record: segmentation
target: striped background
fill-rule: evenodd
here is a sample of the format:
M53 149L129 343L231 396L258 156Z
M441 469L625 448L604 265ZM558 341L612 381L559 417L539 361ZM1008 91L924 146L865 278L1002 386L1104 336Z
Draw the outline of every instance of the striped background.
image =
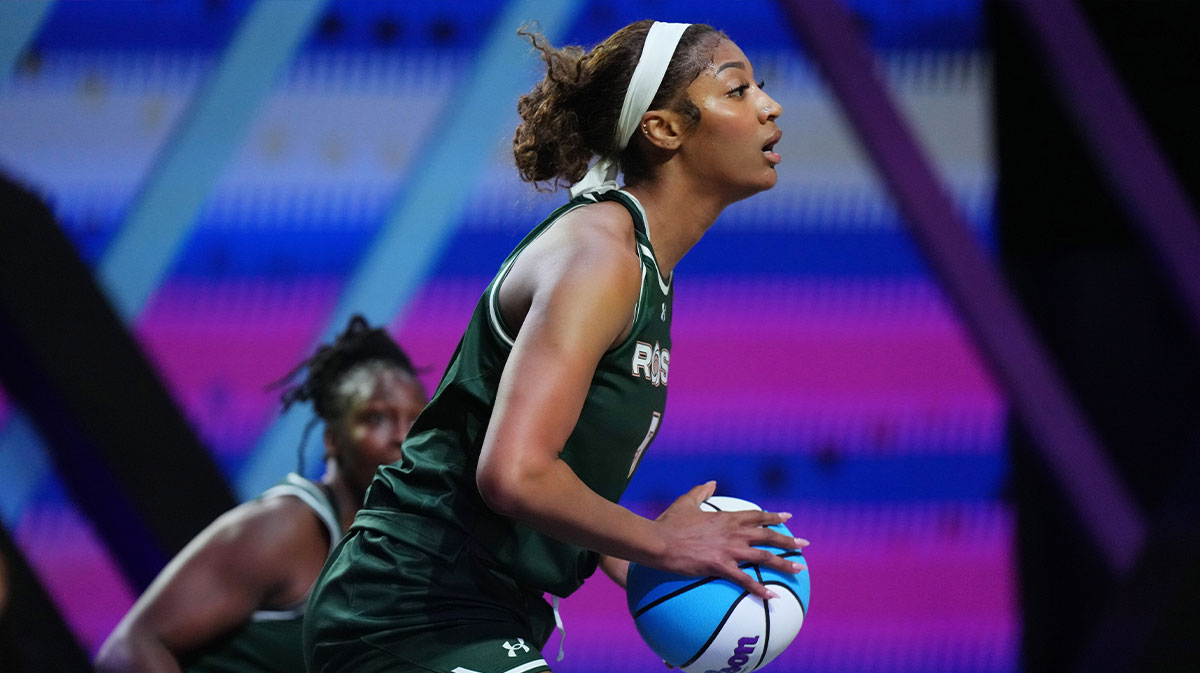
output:
M796 513L791 529L809 538L813 596L810 616L796 643L770 668L776 671L1014 672L1018 637L1010 509L1005 503L1005 402L908 236L884 189L774 1L714 3L580 1L566 31L567 41L591 44L626 22L644 17L711 22L741 44L784 109L779 186L730 209L677 269L671 399L662 430L624 501L634 510L653 516L690 485L716 477L720 492ZM274 397L262 389L301 359L326 327L340 294L440 132L504 2L377 3L333 0L267 97L201 208L167 273L131 327L232 482L238 481L277 412ZM37 58L23 60L0 93L0 166L45 196L86 261L99 264L170 137L253 3L57 3L34 38ZM990 246L994 179L990 129L990 65L976 1L848 2L860 14L889 87L976 233ZM434 385L488 277L515 242L563 197L536 193L517 182L508 153L517 95L533 81L538 61L530 57L528 74L509 98L472 114L508 117L476 180L445 185L444 197L466 202L446 247L391 328ZM5 521L86 646L94 650L134 599L129 588L62 488L39 441L0 393L0 504ZM633 630L619 591L601 577L564 603L567 637L563 671L661 670Z

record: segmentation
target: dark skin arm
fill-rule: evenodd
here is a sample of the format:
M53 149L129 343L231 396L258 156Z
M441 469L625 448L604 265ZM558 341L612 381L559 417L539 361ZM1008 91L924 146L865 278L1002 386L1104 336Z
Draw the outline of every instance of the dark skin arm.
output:
M207 644L245 622L258 609L284 608L305 599L324 561L329 545L326 529L308 507L294 497L277 497L246 503L221 516L195 538L163 570L103 644L95 662L98 671L136 673L181 671L177 658Z
M522 253L501 290L501 302L508 324L521 326L503 376L476 475L481 495L496 512L527 522L544 533L618 559L625 559L681 574L722 576L766 599L772 594L737 567L746 560L794 573L800 566L753 545L797 548L798 541L763 527L787 520L787 515L764 512L703 512L698 505L716 489L712 482L692 488L655 520L649 520L603 498L586 486L559 455L580 414L596 365L607 350L628 334L641 280L629 216L619 205L606 203L574 210Z

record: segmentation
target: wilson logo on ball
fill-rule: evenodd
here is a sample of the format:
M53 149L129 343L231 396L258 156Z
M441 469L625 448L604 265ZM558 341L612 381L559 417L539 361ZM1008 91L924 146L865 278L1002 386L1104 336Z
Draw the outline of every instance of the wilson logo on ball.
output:
M759 636L740 638L733 654L727 661L727 667L719 670L711 670L706 673L740 673L745 665L749 662L749 658L754 652L754 648L759 640Z

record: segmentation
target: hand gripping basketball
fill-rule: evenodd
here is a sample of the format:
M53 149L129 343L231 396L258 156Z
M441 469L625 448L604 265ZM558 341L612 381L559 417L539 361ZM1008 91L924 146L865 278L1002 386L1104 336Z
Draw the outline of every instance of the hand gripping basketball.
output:
M804 565L755 546L768 546L786 550L800 549L807 545L808 541L792 537L770 527L782 524L792 517L789 513L773 513L760 510L725 512L701 509L701 504L715 493L716 483L711 481L693 488L679 498L655 520L664 539L665 554L647 565L683 575L723 577L762 599L774 598L774 593L742 570L739 564L751 563L785 573L795 573L804 570Z
M627 601L641 638L667 663L687 673L725 672L746 673L757 670L782 654L798 633L807 613L810 593L809 576L806 566L799 572L777 570L778 563L742 561L737 571L751 581L745 582L712 574L679 574L631 562L627 577ZM697 531L707 531L702 518L692 521L694 508L706 513L738 516L710 517L735 521L734 530L739 531L746 526L767 525L783 538L750 536L746 539L766 539L764 551L780 562L792 558L803 561L803 553L796 548L808 543L792 538L782 520L788 517L767 514L751 501L712 495L711 483L690 491L665 512L659 521L671 527L695 525ZM772 589L769 601L750 589L754 586ZM705 498L697 505L694 498L698 496ZM696 565L712 562L710 557Z

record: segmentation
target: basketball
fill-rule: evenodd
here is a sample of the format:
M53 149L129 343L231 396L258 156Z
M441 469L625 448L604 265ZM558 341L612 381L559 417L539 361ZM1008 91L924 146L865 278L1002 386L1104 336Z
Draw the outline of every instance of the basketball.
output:
M684 576L630 563L627 581L627 602L638 632L651 649L670 665L687 672L747 673L761 668L778 656L794 640L802 625L809 605L810 583L808 569L795 574L781 572L749 563L741 564L742 569L778 595L766 602L724 578ZM703 502L700 507L707 511L762 510L760 506L745 500L724 496L713 496ZM795 561L806 563L800 551L764 547ZM770 527L788 536L793 535L783 524Z

